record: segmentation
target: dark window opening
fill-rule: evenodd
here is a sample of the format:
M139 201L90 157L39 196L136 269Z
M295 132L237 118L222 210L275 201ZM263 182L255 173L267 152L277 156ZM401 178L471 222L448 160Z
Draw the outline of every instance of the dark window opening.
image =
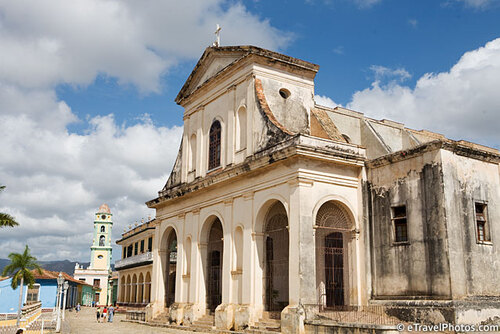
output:
M148 252L151 252L152 250L152 237L149 237L148 240Z
M100 236L99 242L99 246L103 247L104 245L105 247L105 236Z
M483 203L475 203L476 226L477 232L477 240L481 242L484 241L491 241L488 228L487 215L487 205Z
M137 255L138 253L138 243L137 241L134 245L134 255Z
M31 288L28 288L26 302L26 304L29 304L37 302L38 300L40 286L39 285L35 285Z
M101 226L100 230L101 232L105 232L105 226Z
M100 288L100 279L94 279L93 282L93 286L96 288Z
M127 256L127 248L125 247L123 247L123 253L122 258L126 258Z
M216 168L220 166L221 146L221 126L219 121L215 121L212 125L210 129L209 140L209 165L208 169L211 170Z
M407 225L407 221L406 206L398 206L396 207L392 207L392 219L394 223L395 238L395 242L408 242Z
M144 240L141 240L140 245L140 252L143 253L144 253L144 248L145 244Z
M131 245L130 244L127 248L127 257L131 257L133 252L133 246Z

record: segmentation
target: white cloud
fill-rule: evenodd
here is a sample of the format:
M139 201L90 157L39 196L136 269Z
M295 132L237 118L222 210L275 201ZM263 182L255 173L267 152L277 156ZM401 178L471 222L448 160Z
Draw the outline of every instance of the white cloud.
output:
M383 66L377 65L370 66L370 70L374 73L375 79L378 82L387 79L391 81L404 81L411 78L411 74L403 68L391 69Z
M345 54L344 53L344 48L343 46L339 46L333 49L334 54L335 53L339 55Z
M326 96L316 95L314 97L316 104L332 108L334 108L337 106L339 106L339 104L335 102L330 98Z
M161 81L172 67L180 62L197 58L214 39L213 31L217 22L222 26L222 45L251 44L278 50L290 42L291 34L276 29L268 21L249 12L241 3L218 0L169 1L163 0L125 1L111 0L57 0L37 1L0 1L0 112L0 132L2 136L0 148L0 183L8 187L0 196L0 212L12 213L20 223L19 227L2 229L0 237L0 259L12 251L21 251L27 242L32 249L33 254L43 260L68 258L72 260L88 261L94 212L104 201L110 205L115 223L113 239L117 239L125 226L142 217L155 214L143 203L155 197L166 181L177 152L182 129L178 127L158 127L146 114L134 125L118 125L113 115L100 115L84 121L78 118L67 103L58 98L54 88L61 84L84 88L100 76L116 78L120 84L134 87L144 94L162 92ZM76 121L86 130L82 134L70 133L67 126Z
M161 91L159 79L171 66L184 59L198 57L203 49L211 44L214 38L213 32L216 22L222 25L222 44L258 44L263 47L278 49L290 42L290 35L273 28L268 20L263 20L251 13L240 3L228 4L221 0L165 1L161 0L129 1L72 0L49 0L41 2L24 0L0 2L0 43L1 55L0 78L3 82L27 88L42 88L64 82L76 85L89 85L99 73L116 78L123 84L135 84L142 92Z
M442 133L454 139L464 139L478 142L492 146L500 147L500 134L498 130L500 114L500 95L497 90L500 85L500 38L487 43L484 47L465 53L460 59L449 71L440 73L427 73L421 77L413 88L393 81L383 86L378 80L374 81L371 87L355 93L347 107L363 112L371 117L380 118L386 118L406 123L407 126L419 129L427 129ZM406 77L403 70L402 75Z
M148 118L130 127L118 126L111 115L90 119L90 127L86 134L81 135L43 129L27 117L18 117L10 115L0 115L0 132L6 134L0 147L0 181L8 187L2 194L0 211L13 214L21 225L11 229L3 229L0 238L0 257L4 257L13 249L9 246L15 240L19 245L28 242L34 253L45 259L64 259L63 251L74 249L72 258L87 260L92 228L93 214L102 202L107 202L113 211L115 224L115 240L126 225L138 218L154 214L151 210L147 209L143 202L153 198L165 182L176 155L182 131L180 127L156 127ZM85 240L75 244L67 240Z
M498 3L498 0L455 0L461 2L462 2L468 7L470 7L478 9L483 9L496 2Z
M361 8L369 8L376 4L381 2L383 0L352 0Z
M408 24L414 28L416 28L418 24L418 20L414 19L408 19Z

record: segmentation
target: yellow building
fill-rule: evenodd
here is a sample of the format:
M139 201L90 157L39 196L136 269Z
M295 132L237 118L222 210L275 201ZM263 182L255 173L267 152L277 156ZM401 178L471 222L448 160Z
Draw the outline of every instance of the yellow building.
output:
M151 288L152 266L153 257L152 252L154 233L156 225L155 219L141 224L123 233L121 239L115 242L122 247L122 259L115 262L115 267L119 274L119 279L118 304L125 307L129 310L134 309L142 309L150 303L151 297Z
M109 299L108 293L111 270L110 266L112 257L111 237L112 225L112 215L107 204L102 204L95 215L93 242L91 248L91 259L90 266L85 269L77 263L75 267L74 278L92 285L100 290L95 295L95 301L97 305L107 305L111 303Z

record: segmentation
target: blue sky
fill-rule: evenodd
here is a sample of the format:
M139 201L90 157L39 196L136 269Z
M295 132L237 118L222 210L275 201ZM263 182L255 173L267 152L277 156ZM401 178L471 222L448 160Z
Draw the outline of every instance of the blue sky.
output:
M46 0L42 2L26 0L0 0L0 162L0 182L8 187L0 196L0 211L13 214L22 226L0 231L0 258L6 257L9 251L21 251L27 243L35 255L44 260L61 259L88 261L94 211L105 201L110 207L115 221L113 239L118 239L123 229L144 217L155 214L143 204L153 198L166 182L177 152L182 130L182 109L173 101L205 48L214 41L215 24L222 24L221 45L253 44L319 64L320 68L315 81L316 103L330 106L342 105L377 119L387 118L405 123L409 127L436 131L454 139L464 139L499 148L500 74L500 0L306 0L302 1L162 0Z
M285 46L274 50L321 65L316 80L316 94L332 98L336 102L346 106L354 93L369 86L375 77L370 67L376 65L393 69L403 68L412 76L404 82L409 86L414 86L417 79L426 73L447 71L466 51L473 50L500 36L500 6L494 1L477 2L478 6L462 1L430 1L394 0L372 1L324 0L304 1L243 1L250 12L270 22L272 26L282 31L289 40ZM64 85L58 86L58 96L67 102L78 115L102 115L114 113L118 121L133 123L138 113L148 113L157 125L182 125L182 109L173 102L175 97L198 59L197 57L186 57L162 76L162 92L142 94L133 86L118 85L116 79L103 76L98 77L91 85L81 88ZM211 41L209 33L205 45L198 45L198 56ZM73 131L82 130L84 123L70 126ZM224 39L228 27L222 27L222 44L226 45Z

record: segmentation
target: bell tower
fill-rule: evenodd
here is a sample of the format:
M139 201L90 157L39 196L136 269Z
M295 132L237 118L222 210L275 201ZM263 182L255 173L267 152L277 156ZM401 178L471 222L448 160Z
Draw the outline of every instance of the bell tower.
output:
M93 241L91 248L91 261L89 269L94 269L109 270L112 257L111 237L112 225L113 225L111 212L107 204L102 204L95 215Z

